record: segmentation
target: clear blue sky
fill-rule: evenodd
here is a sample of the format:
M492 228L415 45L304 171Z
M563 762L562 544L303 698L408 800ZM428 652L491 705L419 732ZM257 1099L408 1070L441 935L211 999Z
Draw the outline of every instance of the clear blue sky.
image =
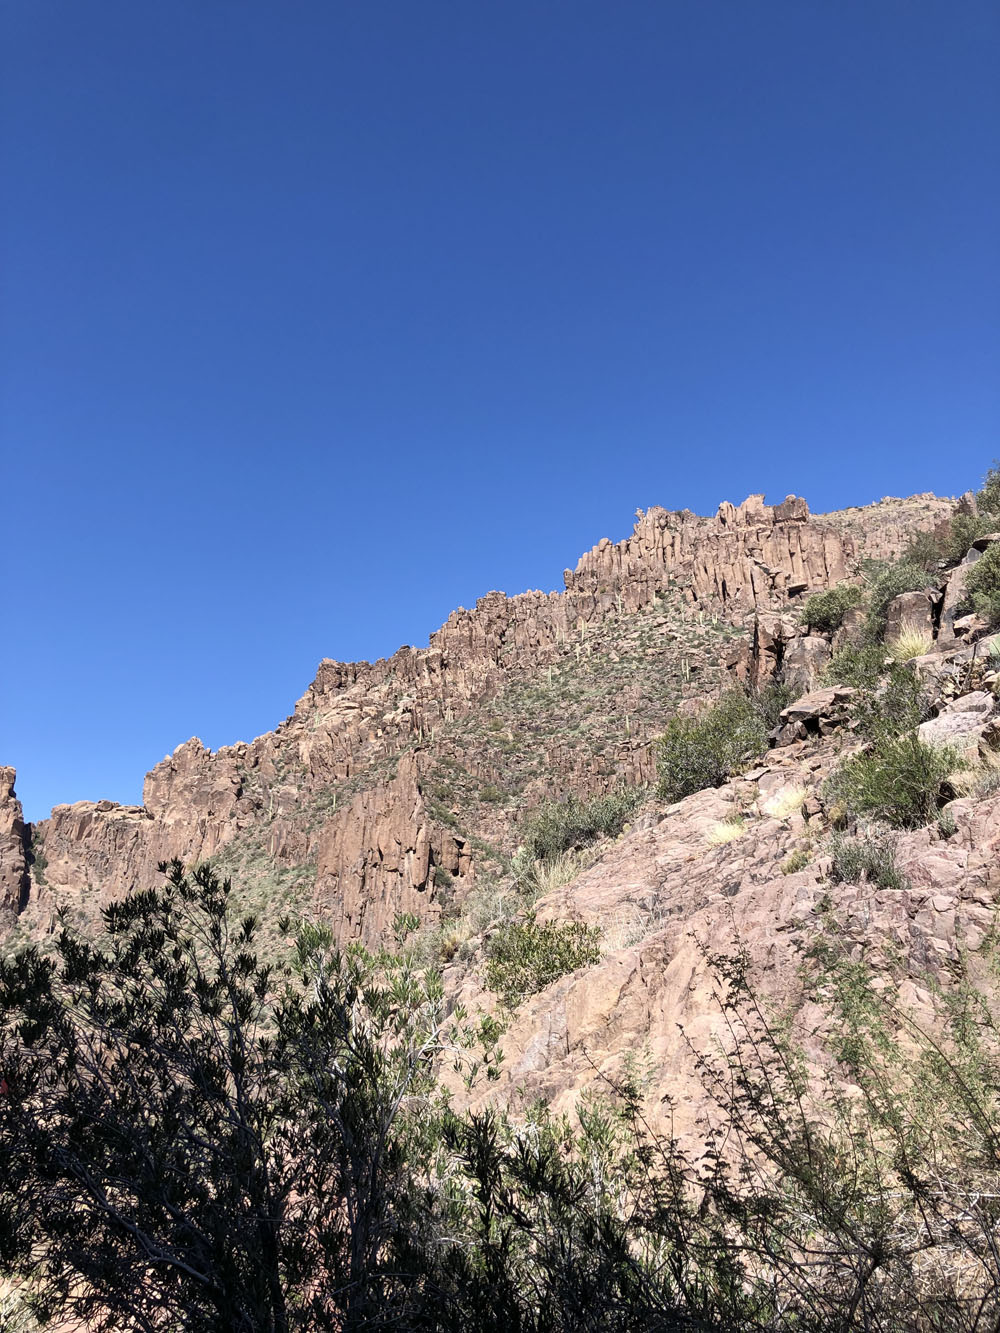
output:
M713 511L720 499L802 492L818 510L926 488L952 494L978 479L998 447L1000 11L994 0L420 0L5 0L0 8L3 533L5 600L0 761L15 764L29 817L64 799L139 799L143 772L192 733L214 747L268 730L290 711L323 656L370 659L425 640L451 609L493 588L558 587L563 569L600 538L627 535L637 505Z

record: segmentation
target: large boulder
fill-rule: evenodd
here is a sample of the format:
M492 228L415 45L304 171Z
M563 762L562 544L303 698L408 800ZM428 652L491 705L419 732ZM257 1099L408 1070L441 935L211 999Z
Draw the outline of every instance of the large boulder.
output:
M979 744L994 710L995 699L988 691L976 691L960 697L945 707L938 716L919 725L918 734L924 743L936 746L952 746L969 762L975 762L979 753Z
M782 663L783 681L797 694L805 694L816 686L823 671L831 659L831 649L827 640L819 636L809 635L793 639L786 647Z
M889 603L886 616L886 639L891 642L903 633L924 634L929 643L933 635L933 607L935 599L926 591L912 591L900 594Z
M826 734L846 721L846 703L855 692L853 687L838 685L806 693L781 712L778 726L774 734L778 745L789 744L810 734Z

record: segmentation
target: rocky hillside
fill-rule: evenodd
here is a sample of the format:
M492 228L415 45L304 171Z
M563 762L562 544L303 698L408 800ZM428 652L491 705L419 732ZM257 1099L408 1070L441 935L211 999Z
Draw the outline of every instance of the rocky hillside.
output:
M98 801L56 807L48 820L25 827L9 775L0 790L0 906L17 936L47 930L60 907L85 918L123 891L153 881L160 860L212 858L234 873L247 900L275 914L286 906L327 916L341 938L380 939L400 911L433 921L477 880L498 873L516 844L518 822L538 801L571 792L592 793L652 779L651 742L672 715L717 692L730 671L757 679L781 669L807 685L816 663L792 643L802 632L787 613L805 594L849 578L862 558L894 556L917 529L931 529L951 512L951 502L924 495L813 518L800 498L769 508L758 495L707 518L655 508L639 513L633 534L617 544L604 539L564 575L564 592L489 593L471 610L458 609L423 649L404 648L386 661L345 664L326 659L293 713L270 734L212 752L191 738L147 774L141 807Z

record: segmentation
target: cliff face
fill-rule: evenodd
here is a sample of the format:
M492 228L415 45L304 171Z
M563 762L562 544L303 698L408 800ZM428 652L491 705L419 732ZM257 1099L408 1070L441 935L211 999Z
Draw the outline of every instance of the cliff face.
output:
M723 503L714 519L656 508L640 513L631 538L601 542L565 573L563 593L487 594L472 609L455 611L425 649L403 648L387 661L347 664L325 660L291 716L268 735L211 752L192 738L148 774L141 808L100 801L58 807L33 830L40 857L26 892L24 841L8 790L8 825L0 824L0 903L26 910L32 927L45 928L60 903L86 914L133 886L154 883L158 861L213 859L246 875L287 874L299 898L330 917L341 937L377 940L400 910L433 917L444 885L461 892L491 848L510 846L515 815L543 795L605 789L622 780L643 782L653 775L649 742L675 709L716 689L755 612L779 615L792 598L848 577L861 554L895 554L917 527L931 528L952 510L951 502L923 496L816 519L799 498L771 508L758 495L737 506Z
M14 793L15 770L8 767L0 767L0 928L26 906L29 886L29 841L20 803Z

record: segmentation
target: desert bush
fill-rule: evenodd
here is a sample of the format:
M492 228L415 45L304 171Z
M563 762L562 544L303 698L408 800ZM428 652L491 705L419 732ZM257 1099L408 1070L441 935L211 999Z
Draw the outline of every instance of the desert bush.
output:
M930 571L941 563L954 564L962 559L976 539L994 530L997 522L996 516L983 513L976 516L961 514L956 514L934 531L923 531L916 534L903 554L903 561Z
M496 993L507 1008L514 1008L525 999L569 972L598 961L600 957L600 930L580 922L562 923L548 922L504 923L487 942L485 978L487 987Z
M747 830L745 822L739 818L720 821L711 826L705 834L705 841L712 847L722 847L742 837Z
M880 644L845 644L833 657L825 669L822 679L825 685L843 684L858 688L876 688L885 660L885 652Z
M864 600L861 588L848 584L840 584L835 587L811 595L804 604L802 610L802 618L808 629L817 629L823 632L832 632L840 627L848 610L859 605Z
M772 794L763 804L761 812L770 817L784 820L801 809L808 797L808 790L803 786L796 784L788 784Z
M888 889L903 889L908 887L908 882L896 865L897 835L888 829L868 828L853 837L834 833L830 845L832 860L831 878L834 883L858 884L863 881Z
M439 977L416 975L403 958L334 949L324 927L302 926L283 969L274 973L255 959L253 923L232 918L225 888L205 868L109 908L103 946L63 931L49 960L26 948L0 965L0 1326L16 1328L26 1300L48 1322L125 1333L184 1328L192 1333L497 1333L818 1333L854 1329L872 1333L977 1333L1000 1326L1000 1261L996 1246L1000 1041L993 991L976 991L958 963L936 995L935 1031L926 1034L836 939L802 961L811 996L831 1021L808 1020L810 1055L795 1044L793 1014L771 1021L767 999L754 991L748 955L714 956L704 949L727 1038L695 1056L719 1128L688 1151L644 1114L652 1088L640 1061L626 1057L605 1094L579 1097L572 1120L535 1103L519 1116L490 1109L458 1116L435 1075L443 1058L465 1064L483 1039L486 1060L498 1025L448 1012ZM815 1059L815 1038L828 1031L835 1062Z
M789 854L780 864L780 870L783 875L790 875L803 869L810 863L811 857L809 850L799 848Z
M856 686L857 693L849 701L848 714L859 737L875 743L901 736L915 729L926 716L927 702L922 692L919 679L904 663L892 661L882 667L881 674Z
M995 517L1000 517L1000 464L995 460L993 464L988 470L984 478L982 487L976 494L976 500L979 511L983 514Z
M1000 627L1000 543L994 543L988 547L977 562L971 567L967 579L963 609L973 611L984 618L992 629Z
M645 794L641 788L623 788L585 801L572 795L561 801L548 802L528 816L521 827L524 850L533 858L544 862L572 849L585 846L602 837L617 836L642 802Z
M708 787L721 785L733 774L762 756L768 747L768 733L775 723L784 697L779 690L755 697L740 690L728 693L697 718L674 717L657 744L658 795L669 801L675 801Z
M952 748L927 745L913 731L897 736L883 736L871 750L846 759L832 772L825 785L825 796L831 804L842 803L851 817L878 819L896 828L915 828L928 823L936 814L943 786L952 771L962 767L961 757Z
M927 573L920 565L907 560L901 560L870 573L869 607L865 622L864 636L867 643L879 643L884 639L886 628L888 607L895 598L903 593L922 590L928 585Z

